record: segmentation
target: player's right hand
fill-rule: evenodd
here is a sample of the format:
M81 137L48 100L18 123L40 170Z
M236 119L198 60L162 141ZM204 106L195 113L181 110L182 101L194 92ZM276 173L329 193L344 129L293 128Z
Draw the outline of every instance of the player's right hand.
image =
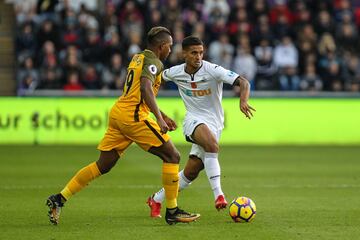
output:
M158 120L157 118L157 124L158 124L160 128L160 132L163 134L167 133L168 130L169 132L169 127L166 122L165 122L163 118L159 118Z
M243 114L249 119L252 119L250 118L254 116L253 115L252 111L257 111L254 108L249 105L247 104L249 103L242 101L244 102L240 102L240 109Z
M164 120L168 126L169 127L169 131L173 131L177 129L177 126L176 122L172 119L166 116L162 118L164 119Z

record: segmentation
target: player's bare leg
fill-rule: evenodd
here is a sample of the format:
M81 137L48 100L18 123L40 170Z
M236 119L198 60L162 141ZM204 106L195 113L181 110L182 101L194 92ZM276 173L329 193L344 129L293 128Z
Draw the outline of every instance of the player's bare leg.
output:
M227 204L228 204L223 193L221 188L220 175L221 171L218 159L219 146L216 138L207 125L203 124L198 125L193 133L192 138L195 142L197 144L204 148L205 152L205 155L203 160L205 171L214 194L215 200L215 208L219 210L226 208Z
M74 177L69 181L65 187L60 193L53 195L49 196L47 200L46 199L46 204L49 208L48 214L49 220L52 224L57 225L59 221L61 210L67 200L73 195L78 192L83 188L91 181L97 177L106 173L110 171L111 169L116 163L119 158L118 151L112 150L110 151L101 151L98 161L92 163L78 171Z
M162 176L163 184L165 190L166 204L167 206L165 219L168 224L174 224L180 222L186 223L194 221L200 217L200 214L194 214L186 212L177 207L177 200L179 184L179 180L178 171L179 167L180 155L173 144L171 140L170 140L159 147L150 147L149 152L160 157L163 161L163 172Z

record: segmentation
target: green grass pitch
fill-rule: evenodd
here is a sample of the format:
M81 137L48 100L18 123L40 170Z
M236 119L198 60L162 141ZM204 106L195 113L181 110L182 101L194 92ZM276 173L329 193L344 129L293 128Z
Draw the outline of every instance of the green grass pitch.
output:
M68 202L63 210L59 226L50 225L46 213L45 201L49 194L58 192L77 170L98 158L98 151L92 146L73 147L65 146L0 146L0 239L155 239L285 239L360 239L360 147L298 147L222 146L220 156L223 189L229 201L238 196L244 195L253 199L257 206L257 215L253 222L246 224L233 223L226 211L217 212L214 207L214 199L204 172L199 177L189 188L179 194L178 204L186 210L198 212L202 215L198 222L168 226L163 219L151 219L145 202L148 196L161 186L161 161L136 147L130 148L110 173L97 179ZM178 147L182 154L182 166L185 162L189 146Z

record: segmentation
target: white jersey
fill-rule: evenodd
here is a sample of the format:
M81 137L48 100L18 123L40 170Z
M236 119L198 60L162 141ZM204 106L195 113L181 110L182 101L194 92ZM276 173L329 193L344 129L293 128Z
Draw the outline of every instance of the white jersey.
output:
M187 112L185 118L200 118L210 127L216 130L221 130L224 126L224 112L221 104L223 88L223 82L233 84L236 79L239 75L234 72L212 63L206 61L202 61L202 66L193 74L185 73L185 63L164 70L162 76L165 81L173 81L178 87L179 92L183 100Z

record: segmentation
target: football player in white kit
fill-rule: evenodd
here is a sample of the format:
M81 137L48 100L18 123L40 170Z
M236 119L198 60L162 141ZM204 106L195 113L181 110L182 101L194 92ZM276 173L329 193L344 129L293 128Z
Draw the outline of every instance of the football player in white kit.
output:
M189 186L192 181L196 179L200 171L204 168L215 197L215 208L219 210L226 208L227 202L221 187L220 178L220 167L218 159L219 146L218 144L222 130L224 126L224 116L223 109L221 105L223 85L224 82L240 87L240 109L247 118L251 118L255 109L248 105L248 101L250 92L250 86L249 81L235 73L220 66L203 60L203 42L198 38L193 36L185 37L182 43L183 53L185 63L164 70L162 76L165 81L172 81L178 86L179 92L185 105L186 111L185 119L183 123L183 130L186 140L193 143L185 168L179 172L179 191ZM165 197L164 189L161 190L149 197L147 203L151 210L151 217L160 217L161 204ZM177 126L168 126L172 129Z

